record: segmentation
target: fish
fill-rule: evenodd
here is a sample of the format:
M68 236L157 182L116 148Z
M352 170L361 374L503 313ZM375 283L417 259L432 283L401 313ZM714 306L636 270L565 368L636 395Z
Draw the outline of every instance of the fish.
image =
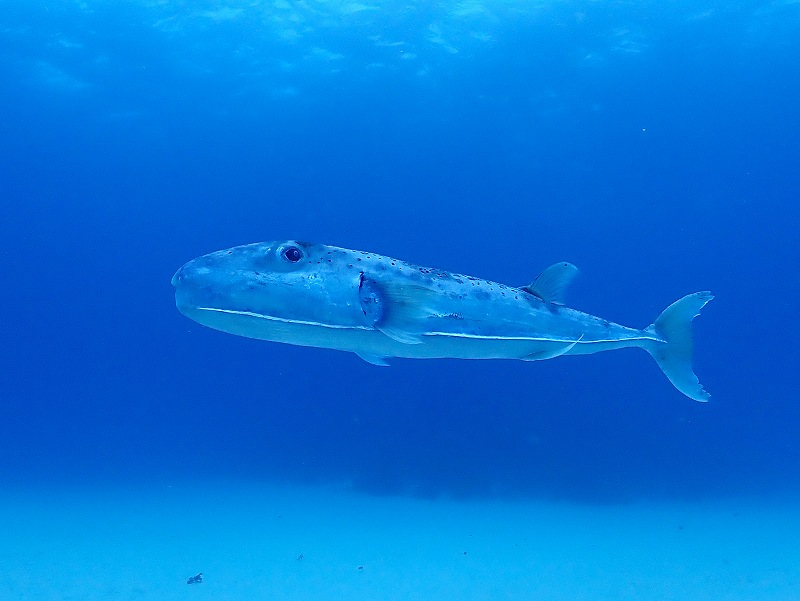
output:
M709 291L690 293L667 307L652 324L642 329L630 328L565 306L565 292L579 271L571 262L560 262L550 266L528 285L516 287L440 269L419 266L379 254L308 242L286 240L242 245L200 256L183 265L172 278L177 309L195 322L226 333L273 342L351 352L373 365L386 366L388 358L512 359L533 361L633 347L647 350L676 389L695 401L706 401L710 398L692 369L693 336L692 321L713 297Z

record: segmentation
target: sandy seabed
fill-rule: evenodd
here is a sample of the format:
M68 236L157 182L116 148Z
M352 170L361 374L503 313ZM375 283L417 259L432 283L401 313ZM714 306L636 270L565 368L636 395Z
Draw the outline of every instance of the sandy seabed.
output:
M349 600L692 600L800 600L800 502L729 500L700 503L636 503L601 506L537 502L422 500L413 498L373 497L330 488L298 488L220 482L147 487L101 487L0 490L0 600ZM202 572L202 583L187 584L187 579Z

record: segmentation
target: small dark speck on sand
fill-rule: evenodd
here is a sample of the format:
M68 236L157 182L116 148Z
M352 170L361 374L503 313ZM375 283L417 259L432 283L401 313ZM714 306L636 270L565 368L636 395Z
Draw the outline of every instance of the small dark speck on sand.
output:
M202 573L198 573L197 575L191 577L187 580L187 584L203 583L203 577Z

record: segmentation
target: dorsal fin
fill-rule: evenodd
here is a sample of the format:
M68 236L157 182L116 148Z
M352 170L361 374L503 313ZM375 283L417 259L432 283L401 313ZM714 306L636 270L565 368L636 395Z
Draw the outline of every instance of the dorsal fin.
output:
M559 262L547 268L529 285L521 289L532 294L547 302L558 304L564 304L565 293L567 288L576 276L579 270L573 264L566 262Z

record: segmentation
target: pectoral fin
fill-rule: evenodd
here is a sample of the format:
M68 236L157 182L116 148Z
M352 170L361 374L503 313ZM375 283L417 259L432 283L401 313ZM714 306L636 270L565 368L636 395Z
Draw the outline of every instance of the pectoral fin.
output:
M359 289L359 300L365 316L374 328L396 341L405 344L422 344L423 325L426 318L434 314L430 306L436 296L436 292L424 287L407 284L373 280L362 273Z

